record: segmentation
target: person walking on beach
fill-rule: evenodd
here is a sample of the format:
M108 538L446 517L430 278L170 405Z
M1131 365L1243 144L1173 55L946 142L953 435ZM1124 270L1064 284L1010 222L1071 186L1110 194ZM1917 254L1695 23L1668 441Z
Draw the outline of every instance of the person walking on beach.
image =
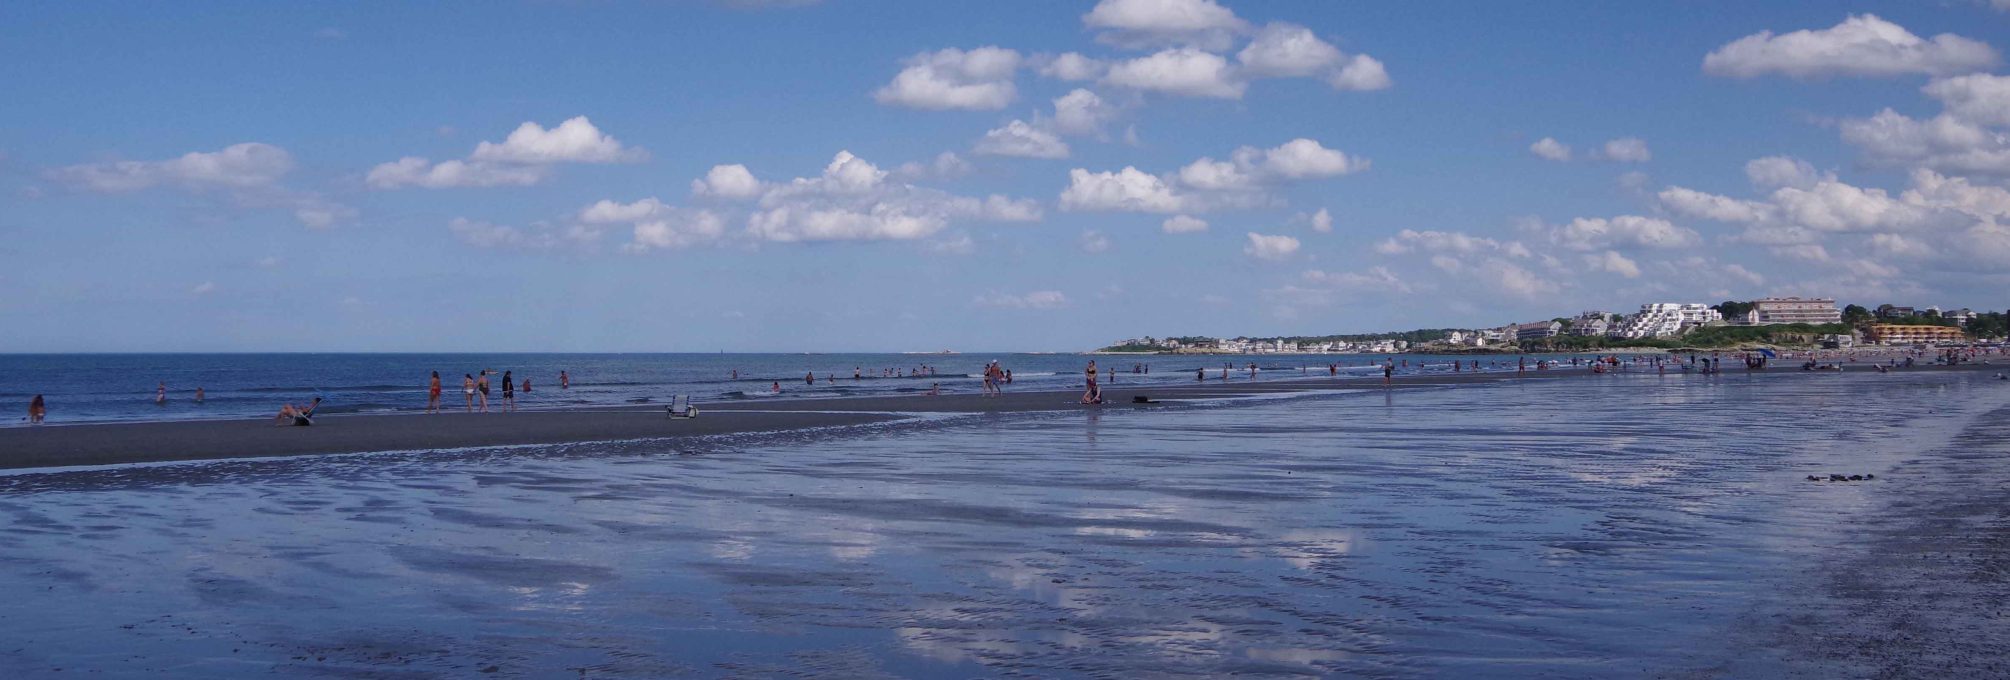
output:
M502 382L503 410L508 411L514 411L515 404L514 397L514 382L511 370L506 370L503 375Z
M1383 365L1384 379L1384 385L1389 387L1392 383L1394 365L1393 361Z
M28 416L30 425L38 425L44 423L46 412L46 407L44 397L40 394L35 394L31 400L28 409Z
M467 404L466 411L472 413L474 409L475 381L471 374L464 374L463 389Z
M489 376L490 372L488 369L483 369L480 373L476 383L476 387L479 394L480 412L484 413L488 413L488 398L491 392Z
M562 390L569 389L569 376L567 372L563 370L561 370L559 378Z
M1086 381L1086 387L1085 392L1081 399L1081 403L1085 404L1098 403L1100 400L1099 387L1097 379L1098 371L1096 362L1092 359L1088 363L1085 371Z
M428 404L426 409L426 413L431 414L438 414L440 410L440 406L442 390L441 380L437 371L432 371L429 379L428 396Z

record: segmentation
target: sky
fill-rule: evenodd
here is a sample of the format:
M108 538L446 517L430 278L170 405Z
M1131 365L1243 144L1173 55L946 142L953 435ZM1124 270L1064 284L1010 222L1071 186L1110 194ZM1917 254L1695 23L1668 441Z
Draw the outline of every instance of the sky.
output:
M0 287L0 351L1069 351L1145 335L1262 336L1484 326L1640 306L1803 294L1854 303L2004 309L2010 297L2010 0L1800 3L1534 3L1151 0L964 2L684 0L484 3L3 3L0 19Z

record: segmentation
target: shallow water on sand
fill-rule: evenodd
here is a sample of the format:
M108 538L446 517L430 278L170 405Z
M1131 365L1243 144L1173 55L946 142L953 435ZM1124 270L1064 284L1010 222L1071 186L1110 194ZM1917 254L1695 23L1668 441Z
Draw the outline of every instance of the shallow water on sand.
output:
M421 677L490 671L501 676L955 676L1120 677L1353 674L1388 677L1630 677L1710 664L1731 621L1849 535L1849 515L1882 506L1881 483L1805 483L1805 474L1893 474L1977 415L2010 402L2010 390L1976 373L1832 375L1608 376L1347 394L1135 412L996 416L777 437L231 462L0 476L0 669L9 677L55 673Z

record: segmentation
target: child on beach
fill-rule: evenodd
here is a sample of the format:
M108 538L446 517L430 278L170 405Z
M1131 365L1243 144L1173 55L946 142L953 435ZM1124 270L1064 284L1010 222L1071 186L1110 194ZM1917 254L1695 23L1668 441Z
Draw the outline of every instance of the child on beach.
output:
M31 400L28 410L30 424L41 424L45 421L46 409L44 398L42 394L36 394Z

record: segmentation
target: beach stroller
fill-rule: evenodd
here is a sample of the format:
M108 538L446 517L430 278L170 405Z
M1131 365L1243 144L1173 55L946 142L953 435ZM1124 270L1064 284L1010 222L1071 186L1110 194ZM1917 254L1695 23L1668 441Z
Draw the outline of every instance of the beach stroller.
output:
M695 418L698 414L697 409L691 405L688 395L675 395L672 403L666 409L669 418Z

